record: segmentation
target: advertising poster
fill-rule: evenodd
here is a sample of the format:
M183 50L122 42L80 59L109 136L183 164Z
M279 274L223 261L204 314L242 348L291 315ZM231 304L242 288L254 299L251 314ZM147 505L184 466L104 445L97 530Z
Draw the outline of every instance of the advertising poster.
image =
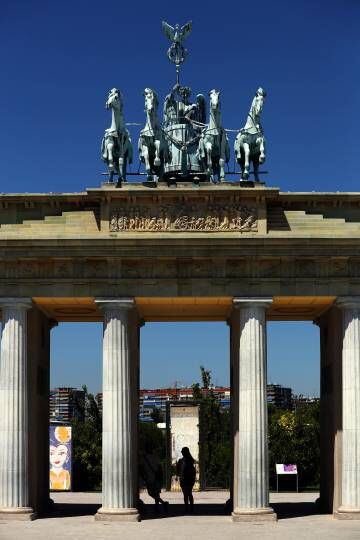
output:
M276 472L278 475L281 474L297 474L297 465L295 464L276 464Z
M72 465L71 461L72 447L72 435L71 426L61 425L50 425L50 490L68 491L71 490L71 475Z

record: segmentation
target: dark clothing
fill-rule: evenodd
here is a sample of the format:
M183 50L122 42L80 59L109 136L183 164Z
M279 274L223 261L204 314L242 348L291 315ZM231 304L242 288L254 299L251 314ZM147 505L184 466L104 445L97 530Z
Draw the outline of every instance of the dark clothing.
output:
M184 487L191 491L195 483L196 475L196 471L193 459L191 459L180 458L177 464L177 473L179 477L180 481L180 485L183 490Z
M161 490L163 477L161 464L159 458L152 454L144 454L143 461L141 469L141 475L145 482L149 495L155 499L159 497Z

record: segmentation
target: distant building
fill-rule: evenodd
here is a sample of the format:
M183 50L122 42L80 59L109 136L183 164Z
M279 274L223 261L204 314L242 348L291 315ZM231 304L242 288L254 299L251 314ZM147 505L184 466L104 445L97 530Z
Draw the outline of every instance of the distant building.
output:
M275 406L279 408L286 409L292 409L293 405L292 389L287 387L282 386L277 384L267 384L267 401Z
M312 403L316 403L320 401L320 398L315 396L305 396L301 394L299 395L295 395L293 399L294 407L299 407Z
M83 390L79 390L71 387L61 387L50 390L50 421L57 421L70 422L76 419L80 420L83 419L82 408L79 406L85 395Z
M148 421L151 419L151 415L154 409L160 409L165 417L166 409L166 403L169 401L189 401L193 400L193 391L191 387L182 388L178 387L176 388L154 389L144 389L140 390L139 416L142 421ZM215 396L220 402L221 406L225 408L230 406L230 387L215 387L211 389Z
M193 389L190 387L175 387L173 388L141 389L139 399L139 416L141 421L152 421L151 415L156 408L163 413L165 418L167 401L193 401ZM277 385L271 384L267 386L267 395L268 403L271 403L280 408L292 408L293 404L292 389ZM229 408L231 402L230 387L215 387L210 390L220 403L222 408ZM103 401L103 397L102 393L97 393L95 399L98 405L100 412L102 412ZM204 394L208 391L201 389Z

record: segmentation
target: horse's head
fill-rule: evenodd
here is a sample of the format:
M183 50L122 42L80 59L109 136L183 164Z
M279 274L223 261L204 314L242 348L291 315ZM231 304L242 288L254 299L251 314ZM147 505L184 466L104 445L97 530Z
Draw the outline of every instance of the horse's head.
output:
M150 112L154 110L156 111L158 107L158 98L156 92L150 88L145 88L143 94L145 98L145 110L146 112Z
M219 108L220 104L220 91L216 90L217 89L213 89L209 92L210 102L210 109L212 110L216 110Z
M112 108L122 110L123 101L122 100L122 95L120 91L121 90L115 89L117 88L112 88L109 92L107 101L106 102L106 107L107 109Z
M252 115L257 119L260 115L263 109L264 101L266 96L266 92L263 88L259 87L257 91L253 100L252 107Z

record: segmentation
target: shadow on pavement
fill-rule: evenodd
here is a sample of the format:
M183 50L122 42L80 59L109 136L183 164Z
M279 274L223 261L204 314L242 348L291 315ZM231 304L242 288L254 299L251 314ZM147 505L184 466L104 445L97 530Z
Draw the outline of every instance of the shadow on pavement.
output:
M184 504L169 504L166 512L162 507L157 510L154 504L143 504L140 511L142 520L163 519L177 517L186 515L193 516L222 516L231 515L225 504L205 503L194 505L193 512L186 512ZM283 502L281 503L272 503L271 505L277 514L279 520L302 517L319 514L316 504L312 502ZM49 518L59 518L94 515L100 507L100 504L55 503L50 511L43 516Z
M270 503L276 513L279 520L293 518L302 517L319 514L318 508L314 502L283 502L279 503Z
M167 512L160 508L158 512L157 512L154 504L146 504L141 509L141 520L158 519L163 519L187 515L192 516L220 516L231 515L226 509L225 504L204 504L195 504L194 507L193 512L185 512L185 508L184 504L169 504Z
M82 503L54 503L51 508L52 509L41 517L50 518L60 518L81 516L94 515L100 507L100 504Z

